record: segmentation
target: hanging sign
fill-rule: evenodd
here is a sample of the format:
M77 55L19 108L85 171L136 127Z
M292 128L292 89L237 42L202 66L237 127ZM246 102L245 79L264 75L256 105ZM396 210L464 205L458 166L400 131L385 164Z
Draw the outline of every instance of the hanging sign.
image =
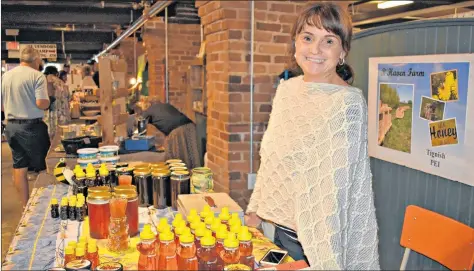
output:
M9 50L19 50L20 46L20 43L18 42L6 42L6 49Z
M474 54L457 54L453 55L434 55L369 58L369 155L373 157L474 186L474 172L473 168L474 154Z
M38 50L41 56L41 58L52 59L57 59L57 44L20 44L20 54L22 50L28 46L32 46L34 49Z

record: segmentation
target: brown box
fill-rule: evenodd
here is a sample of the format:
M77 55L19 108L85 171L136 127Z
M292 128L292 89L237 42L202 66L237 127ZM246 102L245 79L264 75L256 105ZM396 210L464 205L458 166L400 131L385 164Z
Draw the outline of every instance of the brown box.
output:
M206 201L206 197L211 198L214 203L214 207L210 204L212 210L217 216L220 212L222 207L228 207L230 213L238 213L243 223L243 218L244 214L242 209L228 194L224 193L204 193L202 194L195 194L179 195L177 204L178 206L178 210L185 218L189 213L190 209L194 208L199 213L208 202Z

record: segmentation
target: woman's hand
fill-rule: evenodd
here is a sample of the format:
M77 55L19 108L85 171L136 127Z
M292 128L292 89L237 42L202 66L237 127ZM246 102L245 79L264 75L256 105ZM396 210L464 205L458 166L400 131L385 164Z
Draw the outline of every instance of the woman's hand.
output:
M244 216L245 224L247 226L256 228L259 227L262 221L256 214L255 212L251 212L253 213L249 213Z

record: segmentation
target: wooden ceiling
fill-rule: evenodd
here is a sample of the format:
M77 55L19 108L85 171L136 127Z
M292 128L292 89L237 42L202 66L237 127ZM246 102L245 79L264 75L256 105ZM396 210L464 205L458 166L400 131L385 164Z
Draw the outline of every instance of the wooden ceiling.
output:
M5 46L5 41L16 41L14 36L6 36L5 29L19 29L19 34L16 38L20 43L56 43L58 50L58 62L65 62L63 51L63 39L65 52L74 62L86 61L102 50L105 44L111 43L117 36L117 30L124 30L135 20L141 16L143 8L138 5L143 0L88 0L84 1L70 0L44 1L40 0L1 0L2 60L9 62L19 61L14 59L9 59ZM474 6L474 1L453 0L449 1L421 1L417 0L412 4L386 9L377 9L377 3L382 1L348 1L356 32L362 30L382 25L439 17L470 11ZM170 6L168 13L170 23L184 23L199 24L200 22L193 0L180 0ZM149 5L154 4L157 0L148 0ZM156 16L164 17L164 11Z
M85 62L101 51L106 44L110 44L116 38L118 33L127 28L142 15L143 7L138 5L142 0L108 0L104 1L94 0L79 1L74 0L41 1L37 0L1 0L2 48L2 60L9 62L17 62L18 60L8 58L8 52L5 45L5 41L17 41L21 43L56 43L58 50L58 62L65 62L65 56L70 57L73 62ZM177 1L168 8L169 23L201 24L193 1ZM19 36L6 36L5 29L19 29ZM164 17L164 11L156 16ZM149 1L147 2L151 5L158 1ZM63 39L64 47L66 56L63 52ZM140 30L136 34L140 37Z

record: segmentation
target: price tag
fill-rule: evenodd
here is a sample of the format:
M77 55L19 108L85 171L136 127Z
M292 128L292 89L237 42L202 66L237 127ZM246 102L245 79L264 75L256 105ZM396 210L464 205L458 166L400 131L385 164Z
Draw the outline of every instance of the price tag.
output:
M84 143L86 144L90 144L91 143L90 139L86 137L86 138L83 139Z

